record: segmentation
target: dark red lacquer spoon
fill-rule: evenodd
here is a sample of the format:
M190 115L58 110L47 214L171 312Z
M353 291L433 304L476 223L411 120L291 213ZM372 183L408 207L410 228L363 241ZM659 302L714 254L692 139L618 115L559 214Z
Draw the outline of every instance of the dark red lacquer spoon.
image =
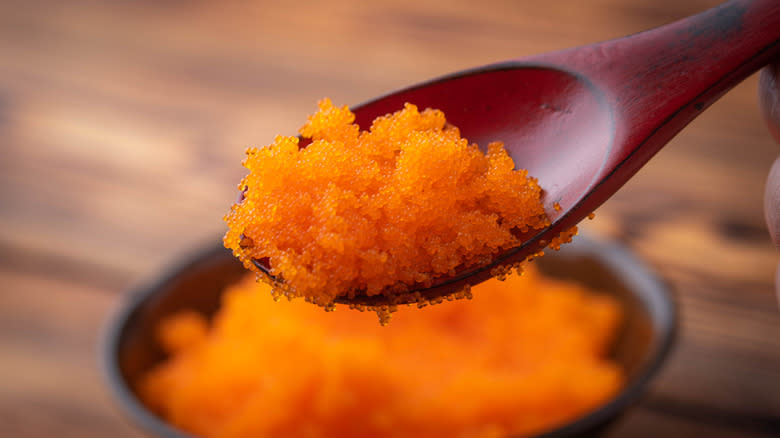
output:
M441 278L431 287L417 290L423 298L432 299L454 293L489 278L495 266L514 264L539 251L555 236L576 224L610 197L679 131L727 91L780 54L780 0L732 0L705 12L659 28L622 38L567 50L504 62L457 73L393 93L353 108L360 126L368 126L375 117L397 111L406 102L442 110L465 138L482 145L501 140L518 166L537 178L544 191L543 202L552 222L550 227L527 239L523 245L500 254L492 264L462 272L453 277ZM389 304L394 300L385 295L369 296L359 294L352 298L342 297L338 302L371 305ZM557 202L562 207L559 212L552 206ZM417 298L401 296L401 302Z

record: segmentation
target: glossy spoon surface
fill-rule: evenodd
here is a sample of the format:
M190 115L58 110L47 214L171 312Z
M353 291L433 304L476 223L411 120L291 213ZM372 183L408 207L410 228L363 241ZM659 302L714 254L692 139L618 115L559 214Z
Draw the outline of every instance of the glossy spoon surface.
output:
M652 30L617 39L576 48L499 63L457 73L398 91L352 108L359 126L368 127L374 118L398 110L407 102L444 111L450 123L460 128L463 137L481 145L501 140L518 168L527 169L539 182L543 190L543 203L552 223L549 227L525 239L522 245L499 254L490 265L460 271L456 276L438 278L431 287L411 287L414 293L397 296L355 294L337 299L339 303L377 306L443 297L490 278L495 267L519 263L544 248L551 239L582 220L618 190L679 131L732 87L780 55L780 0L732 0L697 15ZM257 260L255 264L269 274L268 266Z

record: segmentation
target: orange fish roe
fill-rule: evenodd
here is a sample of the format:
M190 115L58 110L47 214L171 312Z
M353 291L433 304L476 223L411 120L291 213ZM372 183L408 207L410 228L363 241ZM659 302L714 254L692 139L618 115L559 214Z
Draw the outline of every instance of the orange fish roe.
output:
M242 201L235 204L224 218L230 227L223 242L250 269L262 274L251 261L267 261L272 276L283 281L275 284L277 294L303 298L326 307L337 297L358 291L368 295L402 292L414 285L426 287L435 278L454 274L459 269L488 264L499 251L522 244L519 234L542 228L550 224L540 199L541 187L525 170L514 170L514 163L499 142L489 144L486 153L460 136L459 130L448 124L442 111L427 109L421 112L412 104L393 114L377 118L366 132L353 123L356 116L346 107L336 108L327 98L319 103L319 109L300 130L301 137L313 140L304 148L299 148L299 138L279 136L266 148L248 148L244 166L250 170L239 186L244 193Z
M548 247L554 250L559 250L562 245L571 242L574 236L578 235L578 228L575 226L571 228L562 232L557 236L552 239Z
M609 400L623 386L624 374L608 356L621 321L621 309L615 299L588 291L578 284L545 277L532 268L523 277L511 276L504 282L493 279L474 287L479 291L470 302L458 301L420 309L400 308L391 326L379 327L371 314L347 311L335 317L301 301L275 306L269 295L269 286L249 278L225 291L220 309L211 323L192 311L170 317L158 327L161 343L170 356L136 383L143 402L174 425L197 436L207 438L308 437L445 437L478 438L525 436L540 433L580 417Z

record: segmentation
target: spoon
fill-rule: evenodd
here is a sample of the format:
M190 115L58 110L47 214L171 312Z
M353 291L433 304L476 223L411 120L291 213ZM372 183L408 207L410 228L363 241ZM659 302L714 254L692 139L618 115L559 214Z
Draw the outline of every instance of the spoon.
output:
M395 296L354 294L338 297L336 303L381 306L444 298L491 277L491 270L521 262L544 248L553 237L577 224L618 190L677 133L727 91L780 54L780 0L732 0L704 12L652 30L601 43L489 65L456 73L395 92L352 108L359 126L369 126L374 118L397 110L409 101L420 108L440 108L468 141L484 145L501 140L518 168L524 168L537 179L543 190L542 200L552 225L526 238L522 245L500 253L490 265L464 270L451 277L440 277L429 287L411 287L412 293ZM255 261L255 265L270 275L266 261Z

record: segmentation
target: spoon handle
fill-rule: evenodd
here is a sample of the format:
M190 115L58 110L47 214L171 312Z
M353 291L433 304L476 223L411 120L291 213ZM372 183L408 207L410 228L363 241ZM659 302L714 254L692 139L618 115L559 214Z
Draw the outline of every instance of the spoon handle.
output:
M625 37L588 46L525 59L555 65L584 75L598 88L602 90L615 118L615 144L618 148L605 165L603 172L608 175L620 166L620 171L633 174L685 126L728 90L774 59L780 59L780 0L731 0L709 10L662 27Z

